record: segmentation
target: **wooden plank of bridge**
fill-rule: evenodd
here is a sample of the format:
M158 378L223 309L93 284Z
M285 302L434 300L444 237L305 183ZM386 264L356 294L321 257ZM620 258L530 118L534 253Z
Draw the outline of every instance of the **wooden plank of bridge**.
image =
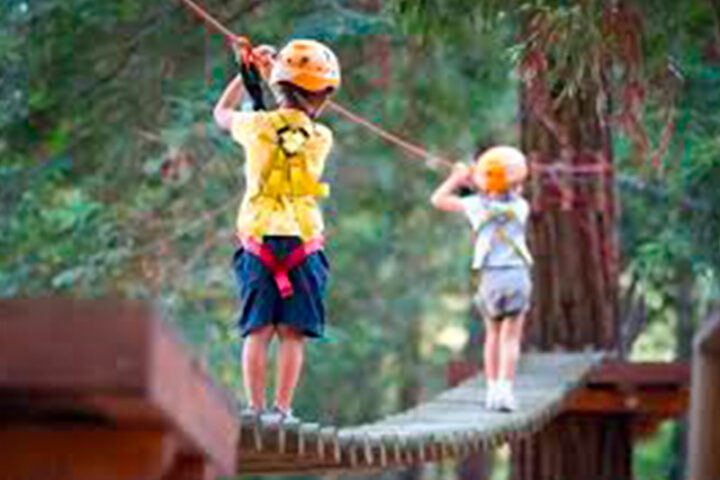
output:
M229 474L235 471L238 425L233 404L223 392L214 386L203 368L167 324L161 321L145 303L127 301L48 299L0 300L0 427L5 448L0 449L0 465L12 463L16 469L35 469L54 464L78 475L62 477L80 480L82 473L99 467L101 457L123 459L114 463L108 459L107 468L116 470L117 476L106 474L92 478L140 478L125 472L119 465L146 465L147 478L160 478L153 469L172 468L176 454L179 459L193 457L215 467L218 473ZM20 444L29 445L34 443L40 447L32 449L32 456L16 454ZM75 447L88 455L72 454ZM155 466L149 466L150 458L155 458ZM131 445L143 446L134 450Z
M579 385L600 359L600 355L589 353L576 354L547 354L526 356L522 362L517 381L517 390L520 406L518 411L510 414L485 411L483 405L485 386L481 377L475 377L427 402L405 412L389 416L379 422L338 430L316 426L270 424L263 421L243 425L242 442L238 445L239 473L293 473L308 472L321 473L396 468L415 463L439 461L449 458L457 458L484 448L490 448L535 430L546 424L561 407L566 396ZM254 435L261 436L262 450L255 448ZM284 438L281 445L277 438Z

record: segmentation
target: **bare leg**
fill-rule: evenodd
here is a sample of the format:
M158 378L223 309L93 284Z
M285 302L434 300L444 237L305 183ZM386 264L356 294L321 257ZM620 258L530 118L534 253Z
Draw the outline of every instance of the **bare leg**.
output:
M519 349L525 318L524 314L517 317L505 319L501 324L499 344L499 366L498 370L499 378L510 381L514 380L515 371L515 367L519 354Z
M275 404L281 410L288 413L291 409L295 389L299 380L303 364L304 356L304 336L291 327L282 325L277 327L280 340L278 351L276 390Z
M499 343L502 323L495 321L485 319L485 324L486 330L484 348L484 362L485 374L488 381L493 381L498 378L499 368Z
M266 408L266 376L267 348L274 333L274 327L270 325L253 331L246 338L243 346L242 359L242 368L244 385L250 408L260 410Z

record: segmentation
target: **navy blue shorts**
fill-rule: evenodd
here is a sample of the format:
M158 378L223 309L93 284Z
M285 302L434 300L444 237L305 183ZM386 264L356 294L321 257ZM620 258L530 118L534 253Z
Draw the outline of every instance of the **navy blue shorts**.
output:
M324 299L329 273L329 266L326 256L321 250L308 256L304 262L289 272L289 278L293 286L293 293L290 297L283 299L274 280L273 275L255 255L241 248L236 251L233 260L233 267L236 277L240 302L240 309L238 322L243 338L258 328L269 325L286 325L309 337L322 337L324 330ZM302 243L300 238L291 236L265 236L263 243L271 248L276 258L281 260Z

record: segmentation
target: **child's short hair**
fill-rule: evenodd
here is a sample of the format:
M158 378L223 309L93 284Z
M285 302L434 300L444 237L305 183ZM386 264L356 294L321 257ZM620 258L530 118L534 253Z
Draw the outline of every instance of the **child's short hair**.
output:
M306 90L298 86L288 82L279 82L271 87L278 102L283 104L288 107L298 109L308 113L315 110L325 102L334 92L335 88L327 88L324 90L315 92Z

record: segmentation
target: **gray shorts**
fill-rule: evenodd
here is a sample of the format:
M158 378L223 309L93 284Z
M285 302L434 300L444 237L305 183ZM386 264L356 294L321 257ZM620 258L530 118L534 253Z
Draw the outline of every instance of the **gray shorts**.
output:
M505 317L513 317L526 312L529 308L532 290L532 286L529 269L522 267L486 267L480 271L478 286L474 300L482 315L488 319L499 320Z

